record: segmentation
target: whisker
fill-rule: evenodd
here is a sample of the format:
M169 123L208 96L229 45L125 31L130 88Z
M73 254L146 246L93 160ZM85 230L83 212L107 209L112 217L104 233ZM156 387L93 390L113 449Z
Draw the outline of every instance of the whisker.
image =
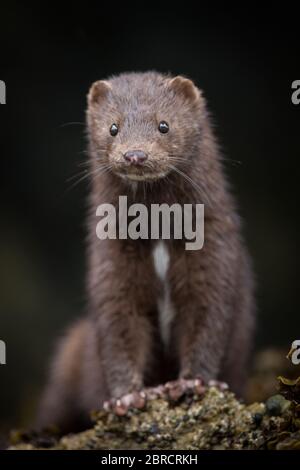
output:
M86 167L90 166L91 163L90 160L86 160L88 161L83 161L77 164L79 165L76 166L81 167Z
M86 174L88 171L88 169L87 169L80 171L81 172L75 174L68 178L67 179L66 181L68 182L74 180L76 178L81 176L82 175Z
M223 162L231 164L233 166L237 166L242 165L243 162L238 160L232 159L230 159L226 157L221 157L221 159Z
M170 162L179 163L177 164L188 166L192 164L192 161L191 161L187 159L174 156L170 155L169 157L168 155L168 160L172 161Z
M68 183L68 181L72 181L74 178L79 177L82 175L86 174L89 170L87 169L86 169L79 171L79 172L74 175L73 175L66 180ZM88 167L90 167L90 162L86 162ZM106 165L102 165L101 168L105 166ZM82 166L81 164L78 166ZM97 167L97 169L95 171L99 169ZM91 169L91 171L90 174L92 171Z
M174 165L170 165L171 168L177 173L182 176L185 180L189 182L194 189L202 196L204 195L207 200L207 203L211 204L210 198L204 188L200 186L189 176L175 166Z
M85 123L76 121L72 121L74 122L68 122L64 123L59 126L61 128L67 127L73 125L78 125L85 126Z
M81 177L70 186L67 190L68 191L69 191L75 187L87 178L91 176L96 175L97 176L106 171L110 171L112 166L110 165L112 164L103 164L94 170L88 171L89 170L84 170L78 174L68 179L71 180L83 174L83 176Z

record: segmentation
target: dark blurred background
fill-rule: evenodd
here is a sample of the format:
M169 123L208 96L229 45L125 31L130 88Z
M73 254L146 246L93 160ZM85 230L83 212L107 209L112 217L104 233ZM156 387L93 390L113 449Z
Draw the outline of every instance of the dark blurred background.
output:
M69 178L79 172L86 145L84 133L86 94L91 82L124 71L152 69L190 76L203 89L215 119L216 130L227 159L225 166L233 185L245 223L245 233L254 261L258 290L257 295L259 308L256 347L279 346L286 348L300 335L299 318L297 227L299 221L298 198L300 135L300 108L291 103L291 82L300 78L299 17L295 11L268 10L252 11L245 7L231 11L205 11L201 5L189 3L177 7L173 4L120 6L112 1L106 8L75 4L67 10L39 6L31 10L11 2L1 5L1 46L0 79L7 83L7 104L0 106L1 131L1 152L0 311L0 338L7 344L7 366L0 366L0 425L1 429L29 424L44 379L55 339L73 319L82 313L85 302L85 216L88 185L86 180L73 188Z

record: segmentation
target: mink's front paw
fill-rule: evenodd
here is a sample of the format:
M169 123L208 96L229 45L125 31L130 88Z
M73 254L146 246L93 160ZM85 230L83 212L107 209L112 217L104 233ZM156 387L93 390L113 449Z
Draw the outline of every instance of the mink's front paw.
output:
M178 401L183 396L196 394L199 395L203 395L205 391L205 387L203 381L199 378L191 379L187 379L181 378L175 381L167 382L165 385L166 392L168 397L171 401Z
M181 378L177 380L171 381L165 384L152 387L146 388L141 391L134 391L126 394L117 399L113 398L104 402L103 406L104 410L113 413L118 416L122 416L126 415L129 409L144 409L148 400L163 399L169 401L171 404L194 395L203 396L208 387L216 387L223 391L228 389L228 385L226 383L215 380L211 380L206 383L199 377L192 379L187 379Z
M106 411L112 412L118 416L122 416L126 415L129 409L144 409L146 402L146 395L144 391L139 392L135 391L124 395L122 397L115 399L115 398L108 400L104 402L103 407Z
M222 391L228 390L229 388L228 384L225 382L220 381L216 380L211 380L208 382L208 386L210 387L214 387L217 388Z

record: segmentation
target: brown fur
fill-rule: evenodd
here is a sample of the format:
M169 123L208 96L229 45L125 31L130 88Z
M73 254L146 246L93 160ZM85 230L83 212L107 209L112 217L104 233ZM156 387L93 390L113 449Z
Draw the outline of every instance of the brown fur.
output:
M41 407L43 411L39 424L44 425L54 421L63 428L68 428L80 415L87 416L91 409L100 407L104 400L121 396L130 391L178 377L193 377L200 374L205 380L218 379L226 380L234 391L241 393L246 371L246 365L252 334L254 306L251 269L240 231L240 222L222 168L220 154L213 135L203 96L191 81L181 77L173 78L151 72L125 74L95 83L89 93L87 115L92 186L90 201L88 252L89 265L87 286L89 302L89 314L86 320L72 328L58 350L45 399ZM101 202L117 205L119 195L128 195L128 204L133 202L152 203L205 203L205 242L201 251L186 251L184 240L166 240L170 256L168 275L172 302L177 313L171 325L169 346L164 348L160 334L157 316L157 300L163 288L154 271L152 251L155 242L150 240L98 240L95 233L96 222L95 209ZM133 149L142 149L149 157L142 169L132 169L124 164L123 153ZM125 176L136 170L141 175L152 173L154 178L134 184ZM162 136L156 127L162 119L169 123L170 131ZM108 131L113 122L119 125L119 134L113 138ZM110 163L109 171L96 173L98 167Z

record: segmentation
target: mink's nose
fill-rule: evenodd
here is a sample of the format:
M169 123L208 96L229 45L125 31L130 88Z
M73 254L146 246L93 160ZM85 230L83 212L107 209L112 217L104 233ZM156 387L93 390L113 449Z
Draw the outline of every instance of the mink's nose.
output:
M124 155L124 159L128 162L136 165L143 164L147 158L148 158L146 153L140 150L133 150L131 151L127 151Z

